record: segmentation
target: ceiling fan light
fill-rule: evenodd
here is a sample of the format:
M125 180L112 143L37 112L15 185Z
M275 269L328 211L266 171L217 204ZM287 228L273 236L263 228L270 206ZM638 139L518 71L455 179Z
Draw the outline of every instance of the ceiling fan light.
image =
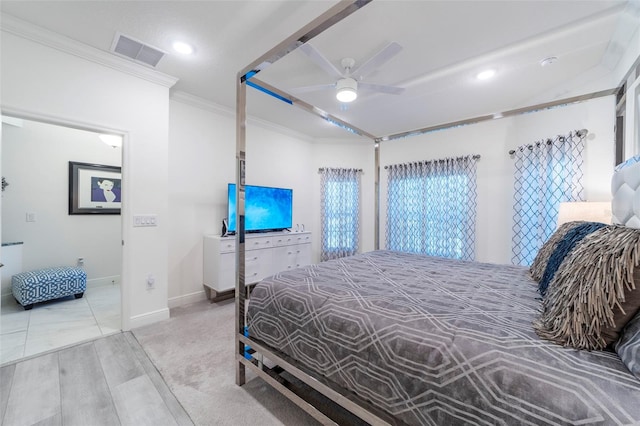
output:
M337 88L336 96L337 100L341 102L346 103L354 101L357 97L357 83L355 79L351 78L344 78L339 80L336 84L336 90Z

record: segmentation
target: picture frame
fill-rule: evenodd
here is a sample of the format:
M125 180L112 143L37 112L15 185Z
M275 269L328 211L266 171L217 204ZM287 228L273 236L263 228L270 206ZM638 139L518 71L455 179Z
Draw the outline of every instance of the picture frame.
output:
M117 215L121 213L122 181L121 167L69 161L69 215L96 214L113 214Z

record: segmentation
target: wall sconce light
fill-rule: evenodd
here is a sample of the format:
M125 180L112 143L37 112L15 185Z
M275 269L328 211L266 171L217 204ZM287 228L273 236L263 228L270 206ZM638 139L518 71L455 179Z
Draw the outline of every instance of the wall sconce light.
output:
M99 137L101 141L110 146L114 148L121 147L122 147L122 136L118 135L108 134L100 134Z

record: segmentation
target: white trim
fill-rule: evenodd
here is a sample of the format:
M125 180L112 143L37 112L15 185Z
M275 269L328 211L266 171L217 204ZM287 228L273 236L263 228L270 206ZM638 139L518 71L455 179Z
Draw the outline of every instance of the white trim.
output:
M162 309L130 317L127 322L129 327L126 329L123 328L123 331L128 331L132 329L151 324L164 320L169 319L170 313L168 308L164 308Z
M178 102L215 113L230 118L235 119L235 109L224 106L200 97L181 91L171 91L170 100ZM263 128L310 142L317 141L313 137L280 125L255 117L248 117L247 124L255 125Z
M0 303L3 307L4 306L9 303L17 303L14 299L13 294L11 291L10 292L2 294L0 297Z
M58 50L131 75L168 88L172 87L179 79L123 58L111 53L106 52L59 34L34 25L2 12L0 22L0 30Z
M233 109L216 103L186 92L177 90L172 90L170 94L170 100L178 102L206 110L231 118L235 118L235 110Z
M87 289L92 288L109 286L114 285L119 285L121 282L121 275L110 276L102 277L98 278L88 279L86 285Z
M635 155L640 154L640 76L637 76L634 82L630 84L626 92L625 134L624 155L623 161Z
M171 309L182 306L208 299L204 290L201 291L195 292L179 296L173 297L168 299L168 305L169 309Z

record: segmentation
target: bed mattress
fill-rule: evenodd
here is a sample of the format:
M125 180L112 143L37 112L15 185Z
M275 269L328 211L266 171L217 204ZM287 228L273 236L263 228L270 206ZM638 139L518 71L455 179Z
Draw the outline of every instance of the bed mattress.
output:
M300 365L369 401L403 422L414 425L501 424L509 425L572 424L640 424L640 381L628 371L614 351L577 351L541 340L533 331L532 322L538 315L540 303L537 287L525 267L470 262L388 251L376 251L280 273L259 283L252 292L248 308L249 335L296 360Z

